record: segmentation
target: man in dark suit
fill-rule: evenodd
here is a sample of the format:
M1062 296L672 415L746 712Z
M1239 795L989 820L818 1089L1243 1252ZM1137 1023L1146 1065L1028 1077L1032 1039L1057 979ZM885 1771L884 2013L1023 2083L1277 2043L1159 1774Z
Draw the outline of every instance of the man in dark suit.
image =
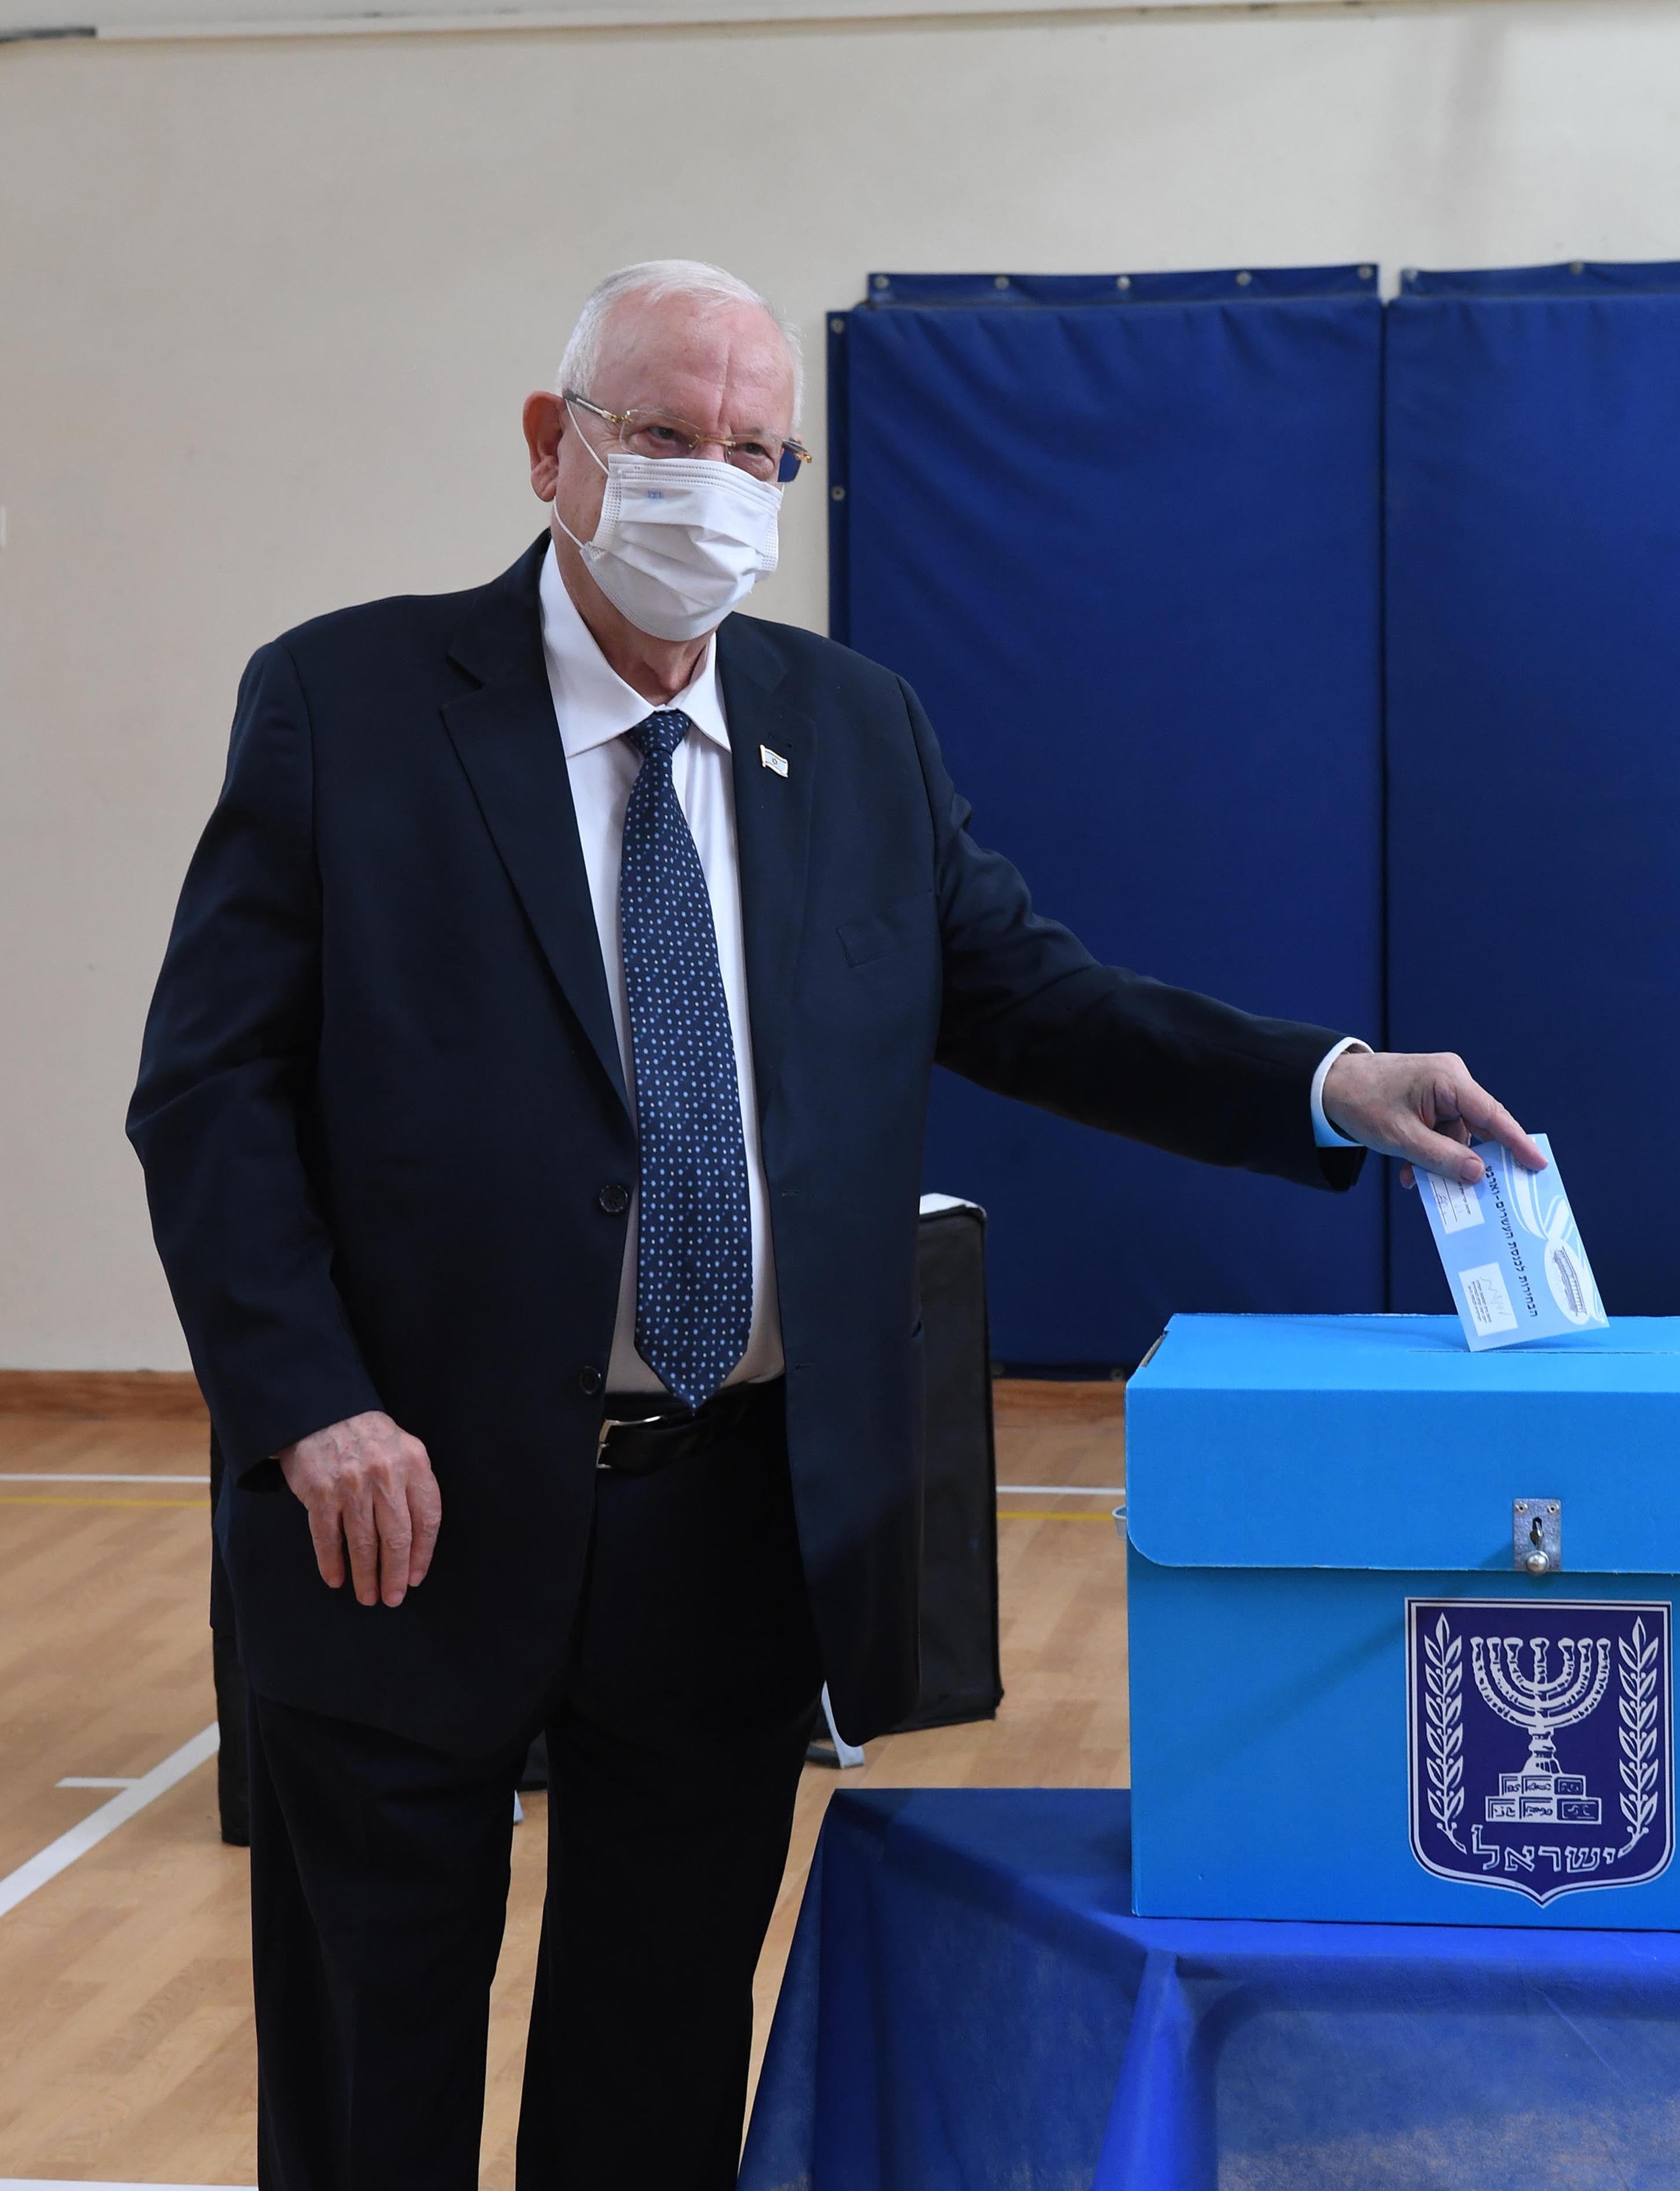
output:
M488 1995L503 1921L514 1784L533 1732L547 1727L551 1761L549 1887L519 2134L520 2191L722 2191L735 2175L756 1956L777 1890L807 1731L825 1677L841 1731L860 1740L895 1723L915 1697L919 1495L915 1242L924 1104L936 1061L1011 1096L1201 1160L1345 1188L1369 1147L1473 1177L1466 1124L1539 1155L1456 1059L1373 1056L1331 1030L1264 1020L1097 963L979 845L916 697L889 672L813 635L729 614L773 560L780 494L798 471L797 350L763 301L718 270L663 261L610 279L588 303L553 391L525 406L532 479L551 526L502 578L462 595L390 600L316 620L258 652L241 685L224 788L189 873L149 1024L130 1130L145 1163L157 1239L227 1463L216 1514L251 1690L253 1881L264 2191L465 2191L476 2182Z

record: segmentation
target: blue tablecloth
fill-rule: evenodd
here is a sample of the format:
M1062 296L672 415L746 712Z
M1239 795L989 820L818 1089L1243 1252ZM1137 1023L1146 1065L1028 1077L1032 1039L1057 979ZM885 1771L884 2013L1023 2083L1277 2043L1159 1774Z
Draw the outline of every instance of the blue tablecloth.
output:
M917 1790L836 1795L819 1845L769 2046L743 2164L741 2191L1676 2191L1680 2185L1680 1934L1141 1920L1129 1915L1130 1807L1123 1790Z

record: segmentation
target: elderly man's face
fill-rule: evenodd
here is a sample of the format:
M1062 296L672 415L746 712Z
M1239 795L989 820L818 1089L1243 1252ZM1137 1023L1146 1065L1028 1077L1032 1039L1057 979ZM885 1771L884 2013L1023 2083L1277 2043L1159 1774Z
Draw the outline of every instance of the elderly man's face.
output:
M632 298L619 305L610 319L594 384L579 391L610 411L657 410L703 434L762 438L775 447L792 432L795 374L786 343L769 316L756 306L672 298L651 304ZM560 516L579 539L590 540L599 521L605 480L601 466L616 445L610 428L585 412L561 411L559 441L554 453L554 503ZM724 461L724 451L714 445L696 451L697 457ZM533 466L533 479L541 494L546 484Z

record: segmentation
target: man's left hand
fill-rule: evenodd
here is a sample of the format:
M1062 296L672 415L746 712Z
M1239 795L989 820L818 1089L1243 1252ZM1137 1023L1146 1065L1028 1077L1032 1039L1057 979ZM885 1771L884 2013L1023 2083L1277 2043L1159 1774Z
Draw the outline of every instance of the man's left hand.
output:
M1337 1132L1384 1155L1405 1160L1400 1183L1414 1186L1414 1166L1472 1185L1480 1181L1486 1168L1467 1147L1472 1134L1499 1142L1530 1171L1547 1168L1544 1154L1506 1108L1476 1083L1460 1057L1450 1053L1424 1055L1344 1051L1330 1067L1321 1092L1325 1115Z

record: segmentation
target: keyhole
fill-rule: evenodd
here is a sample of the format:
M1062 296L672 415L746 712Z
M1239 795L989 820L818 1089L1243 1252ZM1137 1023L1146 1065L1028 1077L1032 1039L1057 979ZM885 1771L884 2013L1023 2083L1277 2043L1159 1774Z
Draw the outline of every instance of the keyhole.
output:
M1540 1517L1536 1515L1532 1520L1530 1530L1530 1540L1532 1545L1538 1548L1542 1546L1543 1541L1542 1524Z

